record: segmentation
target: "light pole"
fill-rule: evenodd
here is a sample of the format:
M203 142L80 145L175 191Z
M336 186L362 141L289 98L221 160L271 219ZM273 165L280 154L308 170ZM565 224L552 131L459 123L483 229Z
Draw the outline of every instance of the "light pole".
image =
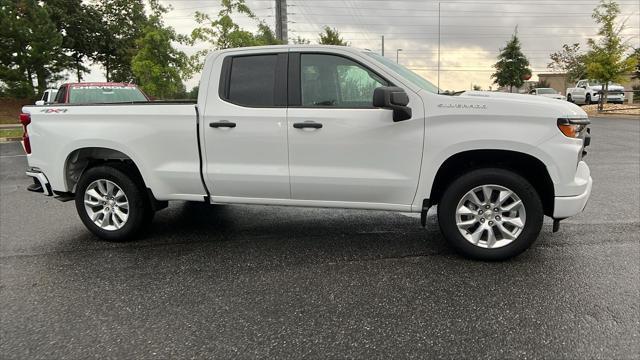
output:
M403 50L404 49L397 49L396 52L396 63L399 63L399 52Z

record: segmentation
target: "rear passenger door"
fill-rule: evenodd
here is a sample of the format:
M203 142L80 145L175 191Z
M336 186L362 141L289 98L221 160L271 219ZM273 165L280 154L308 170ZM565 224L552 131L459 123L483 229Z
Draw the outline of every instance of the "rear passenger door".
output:
M229 198L259 198L290 199L287 139L286 98L286 84L287 52L250 54L246 55L246 51L216 60L210 80L211 84L206 97L206 107L202 117L203 141L205 152L205 167L206 181L214 202L234 201ZM219 75L220 81L215 81Z

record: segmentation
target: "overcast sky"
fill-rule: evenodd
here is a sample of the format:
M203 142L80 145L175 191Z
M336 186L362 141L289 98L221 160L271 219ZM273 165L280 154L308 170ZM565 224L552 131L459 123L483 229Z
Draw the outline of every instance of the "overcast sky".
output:
M592 10L598 4L597 0L397 0L288 0L289 39L301 36L317 44L318 34L324 25L336 28L351 46L381 52L381 35L385 35L385 56L396 60L396 49L402 49L399 53L399 62L419 73L436 84L437 79L438 39L439 28L441 36L440 84L442 89L463 90L476 83L487 90L491 84L490 76L499 50L507 42L517 25L524 53L529 58L534 74L550 72L547 68L550 53L559 50L564 43L580 43L585 50L587 38L596 36L598 28L591 17ZM219 0L173 0L161 2L174 8L165 17L166 24L174 27L177 32L187 34L194 28L193 12L200 11L215 15L219 9ZM618 0L622 10L621 19L627 19L627 29L623 32L633 47L640 47L640 0ZM274 27L274 0L246 0L248 4L258 16ZM103 72L97 66L86 80L104 81ZM238 23L250 30L255 30L255 23L249 19L237 18ZM179 47L188 54L207 47L203 43L195 47ZM199 75L187 82L187 89L197 85ZM438 10L440 2L440 28L438 24Z

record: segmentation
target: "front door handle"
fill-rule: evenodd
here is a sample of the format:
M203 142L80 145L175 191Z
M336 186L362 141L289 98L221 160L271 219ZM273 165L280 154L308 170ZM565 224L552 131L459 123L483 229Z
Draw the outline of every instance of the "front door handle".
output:
M308 128L319 129L323 127L324 126L320 123L314 122L300 122L298 123L294 123L293 126L294 128L299 129Z
M236 127L236 123L227 121L222 121L218 122L212 122L208 125L213 128L222 128L220 127L234 128Z

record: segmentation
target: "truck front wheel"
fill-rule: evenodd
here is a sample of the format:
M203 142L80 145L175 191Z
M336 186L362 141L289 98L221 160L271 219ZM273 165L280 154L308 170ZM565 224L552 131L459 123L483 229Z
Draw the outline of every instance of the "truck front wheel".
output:
M511 171L497 168L485 168L472 171L454 180L441 197L438 207L438 218L441 231L450 244L467 257L482 260L504 260L515 256L526 250L536 239L541 229L543 220L543 207L539 196L534 187L523 177Z
M116 164L96 166L85 171L78 184L75 201L77 211L84 225L93 233L104 240L113 241L122 241L132 239L151 221L154 213L150 205L150 201L146 195L144 185L134 169L123 164Z

